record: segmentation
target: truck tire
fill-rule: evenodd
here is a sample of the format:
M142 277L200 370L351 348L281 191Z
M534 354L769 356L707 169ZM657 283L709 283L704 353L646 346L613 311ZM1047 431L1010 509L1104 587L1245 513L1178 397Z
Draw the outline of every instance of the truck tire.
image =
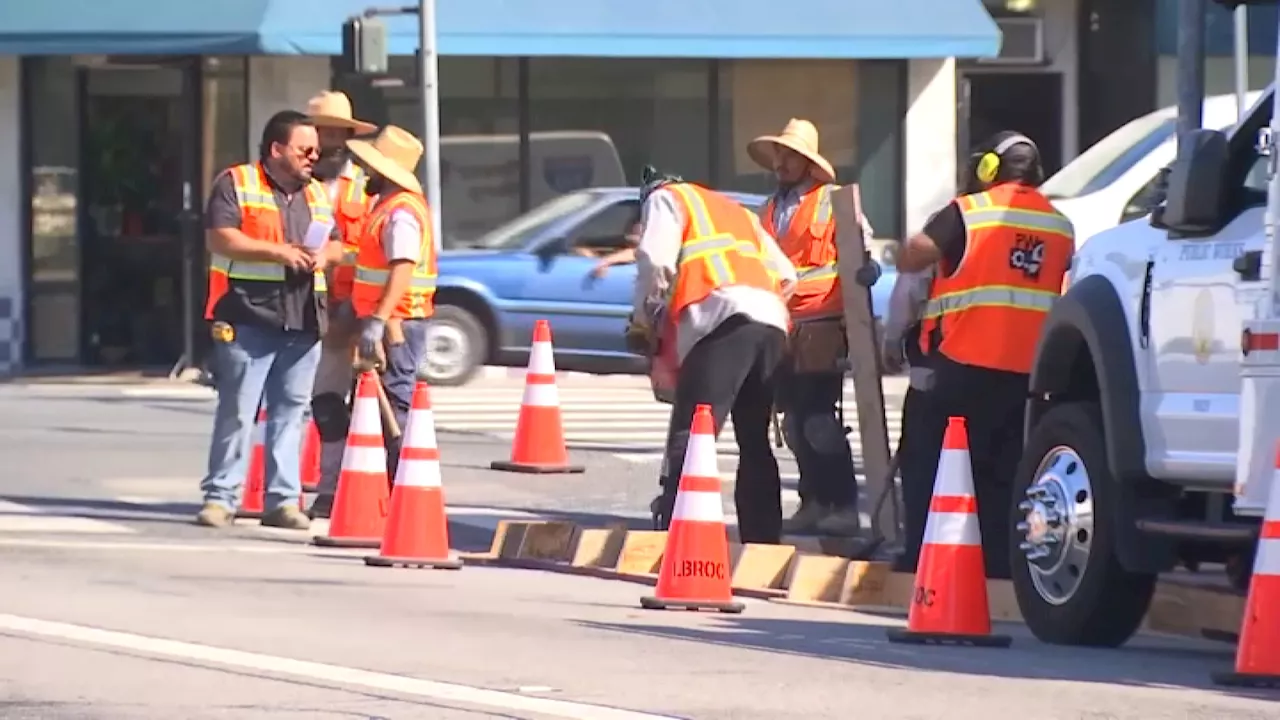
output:
M1125 571L1115 554L1118 485L1107 464L1102 415L1097 402L1068 402L1051 407L1030 432L1014 483L1013 521L1018 527L1011 535L1012 581L1021 614L1033 634L1044 643L1118 648L1137 631L1151 603L1157 575Z
M469 382L483 365L488 349L488 334L483 323L470 312L460 306L444 304L437 305L428 321L426 351L419 368L419 376L433 386L441 387L460 386Z

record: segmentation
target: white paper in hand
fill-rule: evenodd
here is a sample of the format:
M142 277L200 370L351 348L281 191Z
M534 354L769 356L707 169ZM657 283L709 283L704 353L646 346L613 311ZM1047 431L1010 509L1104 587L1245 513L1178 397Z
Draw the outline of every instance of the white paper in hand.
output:
M312 221L309 227L303 242L304 247L313 250L319 250L327 243L332 232L333 224Z

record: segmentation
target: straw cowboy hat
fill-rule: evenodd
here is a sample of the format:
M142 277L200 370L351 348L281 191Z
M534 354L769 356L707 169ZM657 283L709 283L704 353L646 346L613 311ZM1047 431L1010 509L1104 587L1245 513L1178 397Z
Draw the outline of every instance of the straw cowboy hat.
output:
M345 93L325 91L314 97L308 102L307 113L318 127L332 127L350 129L361 135L372 133L378 129L377 125L353 118L353 111L351 101Z
M773 170L773 163L777 147L781 146L797 152L812 163L812 175L821 182L830 183L835 182L835 172L833 167L819 152L819 134L813 123L803 119L792 118L779 135L767 135L755 138L747 146L748 154L756 163L769 170Z
M424 191L414 171L424 152L424 146L415 136L401 128L389 124L372 140L348 140L346 144L351 153L370 169L390 182L406 190L420 194Z

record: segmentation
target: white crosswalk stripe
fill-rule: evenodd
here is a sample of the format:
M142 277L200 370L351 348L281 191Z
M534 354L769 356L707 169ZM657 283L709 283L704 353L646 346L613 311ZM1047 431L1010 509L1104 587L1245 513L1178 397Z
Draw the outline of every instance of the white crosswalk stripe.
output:
M566 441L571 449L590 449L610 452L635 460L659 457L664 447L671 406L656 402L647 386L638 381L634 384L603 386L562 384L558 389ZM475 385L453 388L432 388L432 398L437 428L443 431L473 432L509 439L514 435L523 389L519 382L497 386ZM849 438L855 457L861 455L853 386L847 381L844 400L845 423L854 429ZM886 418L892 444L896 442L901 425L900 403L887 403ZM722 456L734 456L737 450L730 420L719 437L718 450ZM886 382L886 396L902 393L892 378ZM780 458L790 458L789 449L774 449Z
M70 507L44 508L0 499L0 538L13 533L50 534L136 534L136 530L123 524L87 517L95 514L91 508Z

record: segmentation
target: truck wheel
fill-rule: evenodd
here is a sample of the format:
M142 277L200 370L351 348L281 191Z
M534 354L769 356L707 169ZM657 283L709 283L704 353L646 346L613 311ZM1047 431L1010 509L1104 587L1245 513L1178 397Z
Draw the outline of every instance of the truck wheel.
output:
M1019 608L1028 627L1039 640L1052 644L1119 647L1137 631L1147 611L1156 585L1156 575L1126 572L1116 556L1116 483L1107 464L1101 411L1095 402L1073 402L1052 406L1031 431L1015 480L1014 517L1018 531L1012 534L1012 580Z
M469 382L483 364L488 346L488 334L480 320L463 308L453 305L437 305L429 320L426 332L426 353L419 367L419 376L433 386L460 386Z

